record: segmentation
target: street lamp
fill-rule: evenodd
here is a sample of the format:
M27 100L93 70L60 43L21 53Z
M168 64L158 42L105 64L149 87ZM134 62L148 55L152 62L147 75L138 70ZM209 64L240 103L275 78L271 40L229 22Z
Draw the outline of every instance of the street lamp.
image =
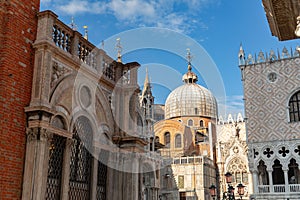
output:
M232 183L232 174L229 172L228 171L225 175L227 185L228 184Z
M214 199L212 200L215 200L216 194L216 187L213 183L209 188L211 197Z
M235 188L231 185L232 181L232 174L229 172L228 172L225 174L226 182L228 185L227 192L224 192L223 195L223 200L235 200L234 192ZM237 186L238 190L238 193L240 197L240 200L242 200L242 198L245 192L244 190L245 186L241 183L240 182ZM215 200L216 194L216 186L212 184L209 188L211 197Z
M238 194L239 194L241 200L242 200L242 196L244 195L244 190L245 186L241 183L240 182L237 186L238 190Z

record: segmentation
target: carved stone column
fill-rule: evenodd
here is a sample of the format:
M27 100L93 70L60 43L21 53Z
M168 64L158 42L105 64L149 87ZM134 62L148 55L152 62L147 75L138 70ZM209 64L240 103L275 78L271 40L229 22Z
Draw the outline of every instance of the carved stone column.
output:
M91 184L91 195L90 199L92 200L96 200L97 192L97 186L98 170L98 162L100 153L99 149L96 149L95 147L93 154L99 157L93 157L92 166Z
M24 175L23 188L22 199L26 200L30 199L33 200L37 200L44 199L45 197L48 170L49 150L49 141L52 137L52 133L48 132L46 129L40 128L31 128L27 130L27 138L26 149L25 164Z
M269 179L270 193L274 193L273 180L272 173L273 169L267 169Z
M66 142L66 146L64 152L63 165L62 174L61 191L61 199L64 200L69 200L68 194L69 188L70 169L71 149L73 144L73 139L71 138L67 138Z
M256 174L258 174L256 170L254 170L252 171L253 183L253 190L255 194L258 193L258 175Z
M290 192L289 184L288 175L288 170L290 169L286 168L285 168L283 169L284 173L285 187L285 192L288 193Z

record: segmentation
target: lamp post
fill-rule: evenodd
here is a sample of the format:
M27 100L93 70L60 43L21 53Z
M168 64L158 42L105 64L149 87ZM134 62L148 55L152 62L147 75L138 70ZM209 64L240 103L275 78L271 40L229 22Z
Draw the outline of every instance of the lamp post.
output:
M228 171L225 175L226 183L228 184L228 188L227 195L229 200L233 200L235 199L234 194L234 190L235 188L229 184L233 183L232 182L232 174L229 172ZM224 200L224 197L223 198Z
M225 174L226 182L228 184L228 188L226 193L225 191L223 194L223 200L235 200L234 191L235 188L231 185L232 181L232 174L229 172L228 172ZM238 193L240 197L240 200L242 200L242 198L244 194L244 190L245 186L241 183L240 182L237 186L238 190ZM210 190L210 194L213 199L214 200L215 200L216 194L216 186L212 184L209 188Z

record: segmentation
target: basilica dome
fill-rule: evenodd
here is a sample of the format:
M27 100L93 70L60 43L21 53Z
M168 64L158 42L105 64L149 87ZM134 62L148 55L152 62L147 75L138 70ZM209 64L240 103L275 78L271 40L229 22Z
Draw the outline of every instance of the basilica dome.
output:
M167 119L176 117L193 116L197 116L213 118L217 118L217 105L216 100L212 93L207 89L197 84L196 83L198 79L196 74L191 71L191 67L189 63L188 71L183 77L184 85L181 86L172 91L167 98L165 105L165 118Z

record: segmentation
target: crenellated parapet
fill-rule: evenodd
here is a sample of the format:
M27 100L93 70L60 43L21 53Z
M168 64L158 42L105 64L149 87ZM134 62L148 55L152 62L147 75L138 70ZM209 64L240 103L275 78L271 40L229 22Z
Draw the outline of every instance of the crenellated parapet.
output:
M241 113L237 113L239 114L229 114L226 118L226 115L223 119L223 116L219 116L217 124L219 125L228 124L232 124L240 122L244 122L245 121L245 117L244 119Z
M256 64L261 63L265 63L279 61L285 59L287 59L299 57L299 47L298 45L295 49L291 48L289 49L285 47L280 51L277 48L277 51L272 50L271 49L269 53L267 52L260 51L258 54L248 54L248 56L247 57L242 47L241 45L240 48L240 49L238 57L239 57L239 66Z

